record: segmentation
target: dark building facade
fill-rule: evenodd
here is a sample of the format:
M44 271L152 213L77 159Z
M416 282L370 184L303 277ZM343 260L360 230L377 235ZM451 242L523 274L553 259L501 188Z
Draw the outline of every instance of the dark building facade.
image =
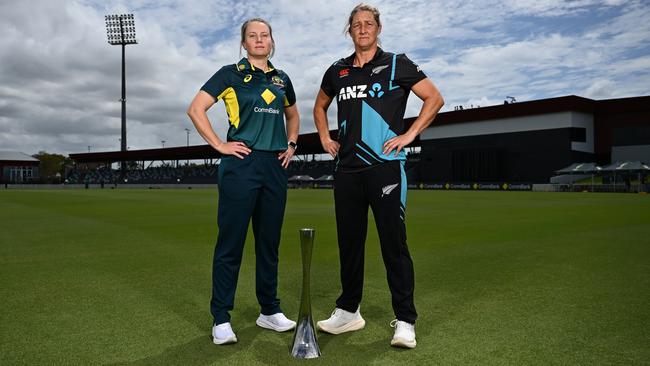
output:
M598 101L575 96L548 99L441 113L432 126L420 135L421 157L411 176L422 182L512 182L547 183L557 170L576 162L595 162L601 165L607 164L615 160L617 152L625 151L626 160L643 160L645 152L650 152L650 97L629 98Z

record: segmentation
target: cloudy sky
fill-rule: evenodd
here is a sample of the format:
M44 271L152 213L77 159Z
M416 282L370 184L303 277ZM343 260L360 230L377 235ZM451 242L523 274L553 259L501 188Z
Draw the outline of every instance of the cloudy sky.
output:
M273 63L289 74L296 89L302 119L301 132L314 132L311 110L325 68L335 60L352 52L351 40L343 35L345 21L356 1L290 1L240 2L216 0L133 0L129 1L59 0L1 0L0 9L0 150L15 150L33 154L41 150L65 154L88 151L107 151L119 149L120 125L120 47L107 44L104 14L135 13L138 45L127 46L127 98L128 142L130 150L156 147L186 145L185 128L191 128L190 144L203 144L184 112L201 85L221 66L239 60L238 28L247 17L264 17L272 23L277 50ZM384 49L405 53L418 63L440 89L446 101L444 112L458 106L501 104L507 95L525 101L573 94L595 99L650 95L650 3L646 0L456 0L422 1L374 1L381 12L384 25L381 39ZM208 113L217 132L223 136L227 127L225 109L221 102ZM412 95L406 117L417 115L421 103Z

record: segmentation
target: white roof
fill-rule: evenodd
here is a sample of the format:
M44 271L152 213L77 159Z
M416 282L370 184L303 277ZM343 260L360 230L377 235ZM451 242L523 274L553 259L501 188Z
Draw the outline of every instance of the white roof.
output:
M0 151L0 161L39 161L39 160L29 155L25 154L21 152L11 151Z

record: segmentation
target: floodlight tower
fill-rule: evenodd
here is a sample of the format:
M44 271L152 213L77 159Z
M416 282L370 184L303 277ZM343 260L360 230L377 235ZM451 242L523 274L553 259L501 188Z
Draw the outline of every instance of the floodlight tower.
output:
M113 14L105 16L107 32L108 43L112 45L122 45L122 72L121 107L121 151L127 151L126 121L126 88L125 65L125 45L137 44L135 32L134 14ZM121 163L121 169L124 174L125 167L124 160Z

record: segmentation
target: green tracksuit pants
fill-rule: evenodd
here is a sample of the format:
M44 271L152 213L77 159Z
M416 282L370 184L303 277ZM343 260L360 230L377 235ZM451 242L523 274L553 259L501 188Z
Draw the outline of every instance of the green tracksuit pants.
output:
M256 295L261 308L261 314L270 315L281 312L280 301L277 296L278 252L287 194L287 172L281 165L277 152L253 151L243 159L232 156L223 157L219 168L218 239L215 247L213 263L211 310L215 324L231 321L229 311L233 309L235 293L248 226L251 219L255 241L256 269Z

